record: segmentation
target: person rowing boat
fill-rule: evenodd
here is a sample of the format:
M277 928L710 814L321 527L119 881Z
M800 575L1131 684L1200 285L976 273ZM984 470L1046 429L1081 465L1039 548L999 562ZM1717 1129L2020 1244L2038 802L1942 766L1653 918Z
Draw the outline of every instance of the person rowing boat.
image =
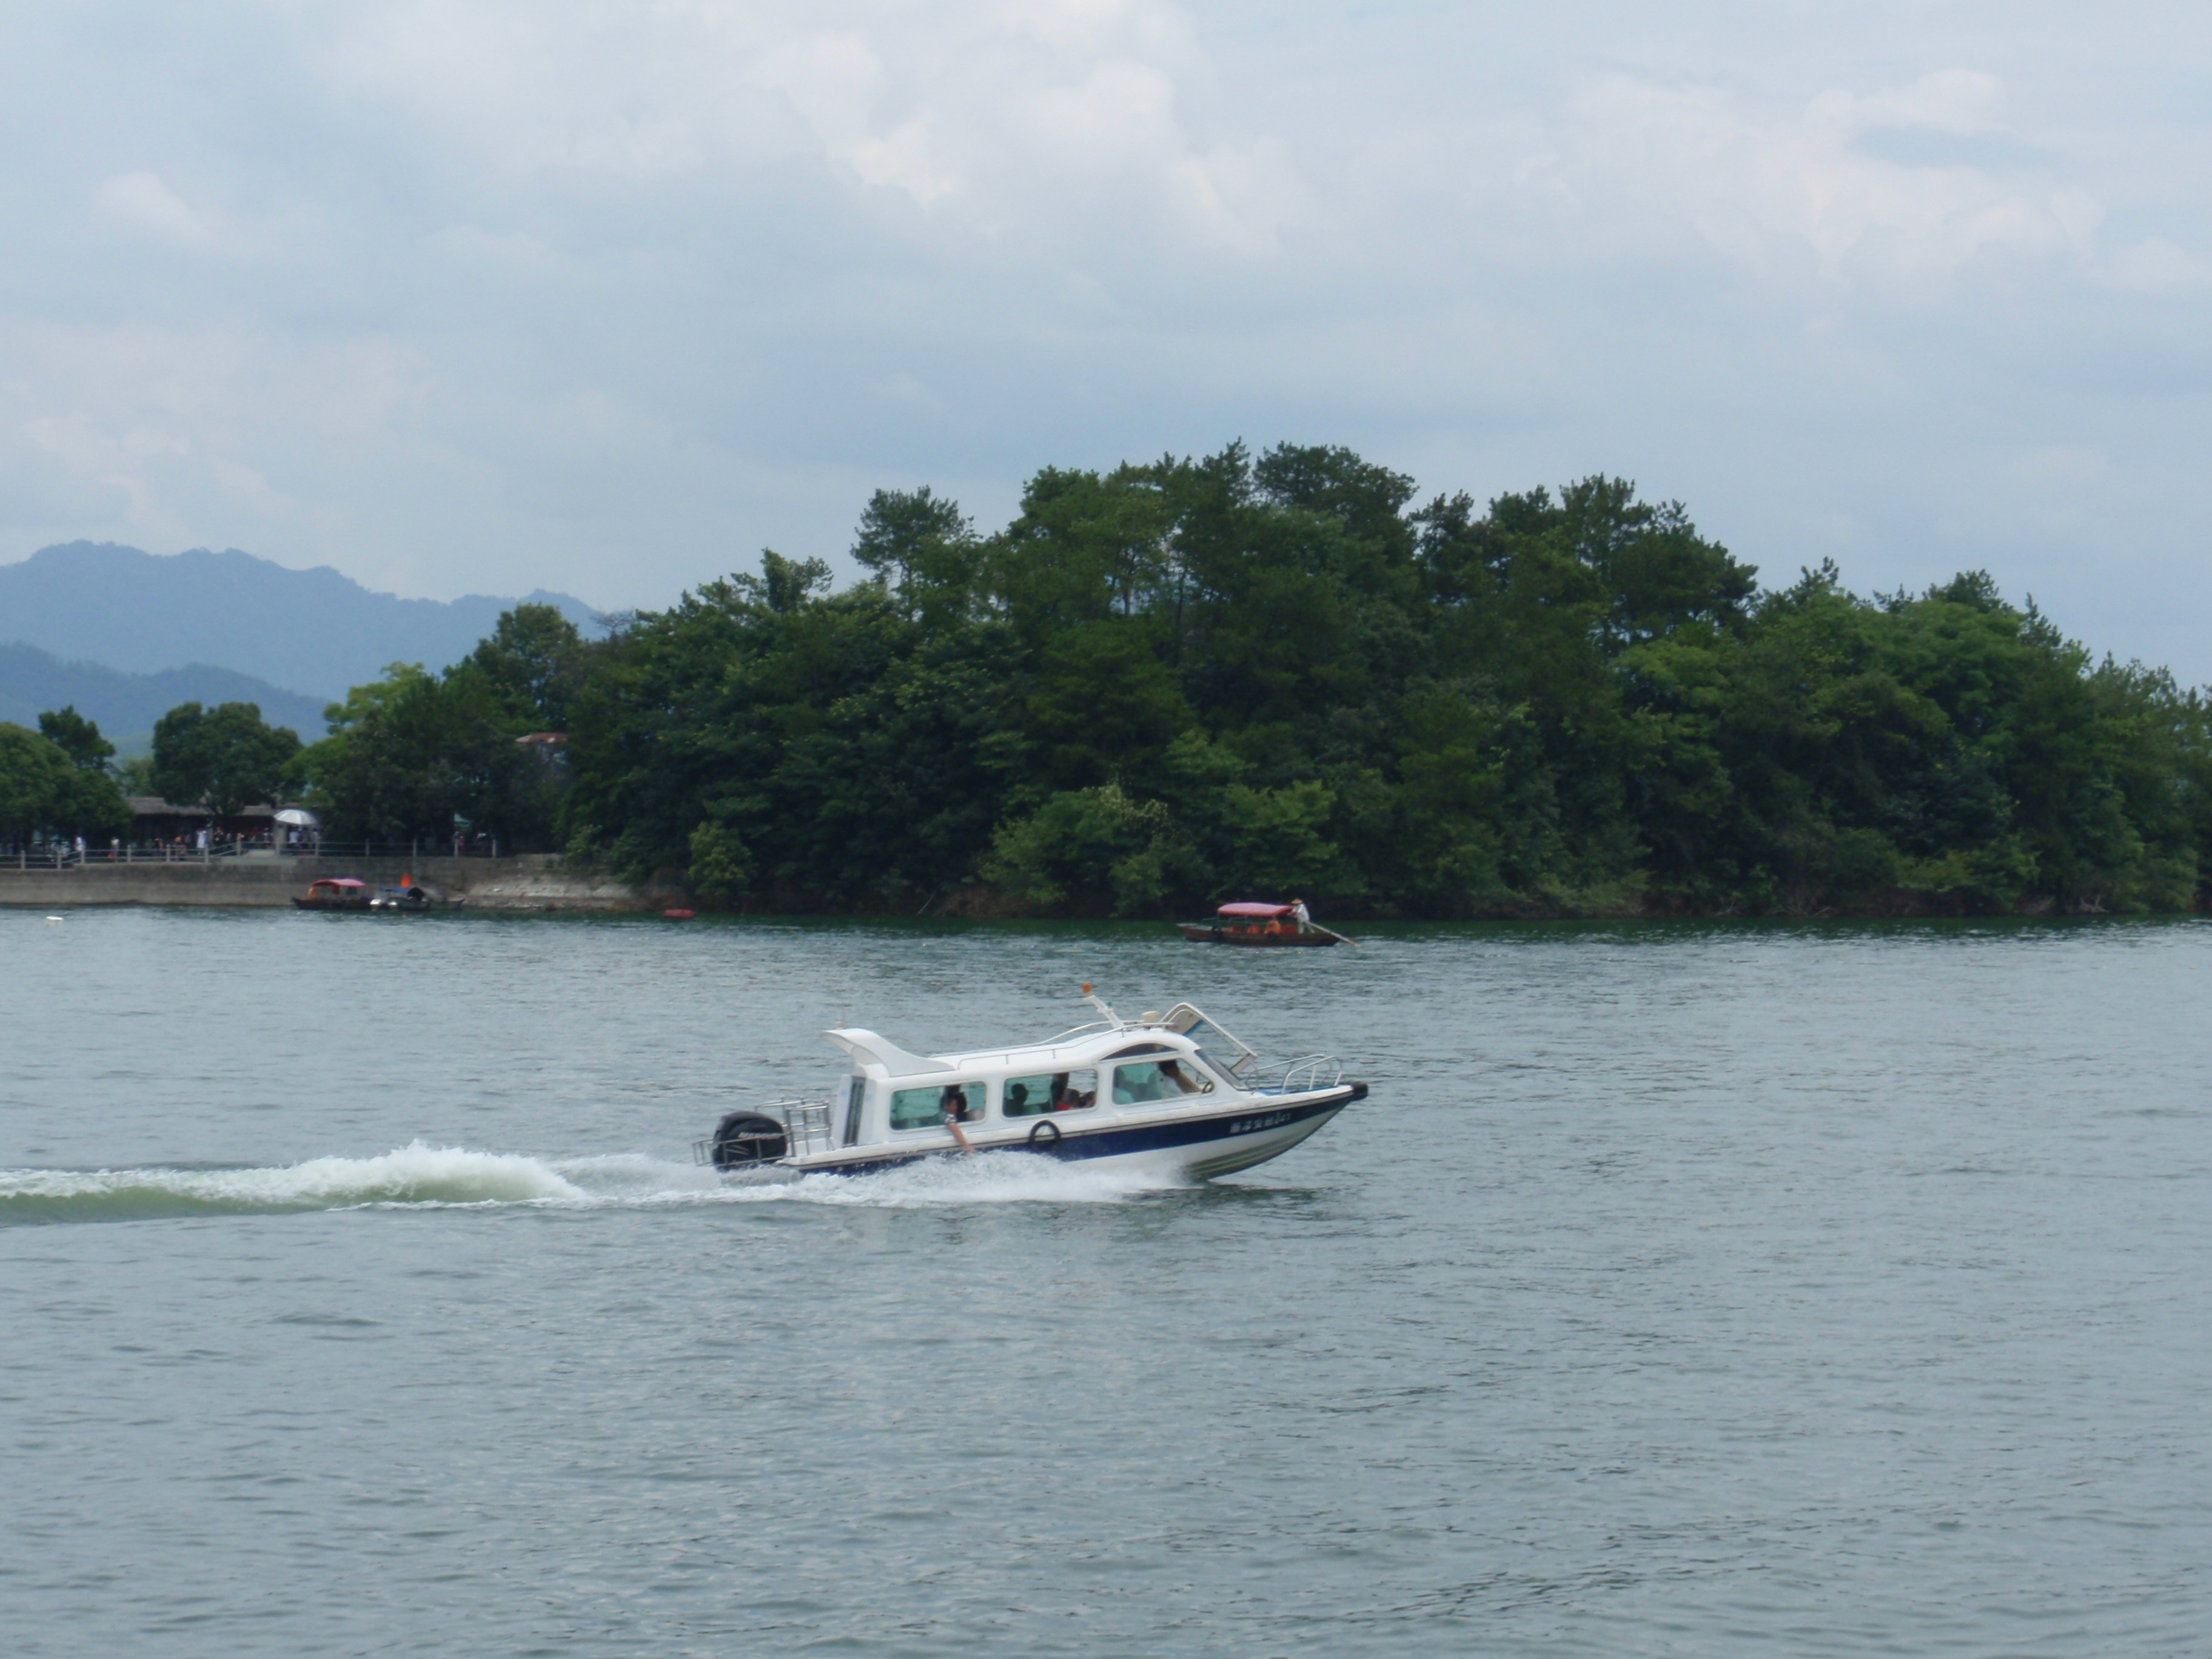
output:
M1340 942L1357 945L1358 942L1316 923L1302 898L1285 902L1237 902L1220 905L1212 921L1176 924L1185 939L1193 942L1273 946L1324 946Z

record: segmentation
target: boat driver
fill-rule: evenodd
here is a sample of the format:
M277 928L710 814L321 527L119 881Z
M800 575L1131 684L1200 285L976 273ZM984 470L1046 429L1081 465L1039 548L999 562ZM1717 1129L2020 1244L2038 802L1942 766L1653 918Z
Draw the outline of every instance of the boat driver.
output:
M1183 1071L1180 1063L1173 1059L1158 1062L1158 1071L1160 1076L1182 1094L1192 1095L1206 1092L1206 1085L1191 1075Z

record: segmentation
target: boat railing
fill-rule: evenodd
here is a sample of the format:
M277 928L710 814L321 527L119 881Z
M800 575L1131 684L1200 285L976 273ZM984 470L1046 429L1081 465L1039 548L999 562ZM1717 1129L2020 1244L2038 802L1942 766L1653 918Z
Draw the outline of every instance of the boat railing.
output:
M1127 1029L1122 1025L1101 1020L1072 1028L1032 1046L1042 1048L1055 1047L1078 1037L1097 1032Z
M1285 1068L1278 1091L1284 1093L1304 1092L1334 1086L1341 1081L1343 1067L1339 1057L1327 1054L1313 1054L1292 1060Z
M832 1150L831 1104L825 1097L807 1097L778 1102L769 1109L785 1123L787 1158Z

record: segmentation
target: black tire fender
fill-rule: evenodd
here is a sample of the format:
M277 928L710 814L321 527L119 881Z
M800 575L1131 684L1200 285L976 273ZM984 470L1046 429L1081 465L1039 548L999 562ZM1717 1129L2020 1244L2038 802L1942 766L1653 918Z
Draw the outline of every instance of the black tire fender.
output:
M1028 1146L1031 1151L1044 1153L1053 1152L1063 1139L1059 1125L1048 1119L1042 1119L1032 1126L1027 1137Z

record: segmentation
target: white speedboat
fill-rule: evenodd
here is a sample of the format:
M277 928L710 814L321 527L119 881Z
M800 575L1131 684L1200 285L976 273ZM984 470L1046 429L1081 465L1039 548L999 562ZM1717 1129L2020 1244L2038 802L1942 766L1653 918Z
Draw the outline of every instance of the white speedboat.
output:
M1201 1178L1250 1168L1288 1152L1368 1091L1365 1083L1345 1080L1334 1056L1309 1055L1265 1076L1256 1054L1188 1004L1125 1022L1096 997L1090 999L1105 1018L1036 1044L929 1056L910 1054L870 1030L839 1027L824 1034L850 1057L852 1069L830 1096L781 1101L725 1115L712 1135L695 1144L696 1158L723 1172L854 1174L908 1164L937 1155L1018 1152Z

